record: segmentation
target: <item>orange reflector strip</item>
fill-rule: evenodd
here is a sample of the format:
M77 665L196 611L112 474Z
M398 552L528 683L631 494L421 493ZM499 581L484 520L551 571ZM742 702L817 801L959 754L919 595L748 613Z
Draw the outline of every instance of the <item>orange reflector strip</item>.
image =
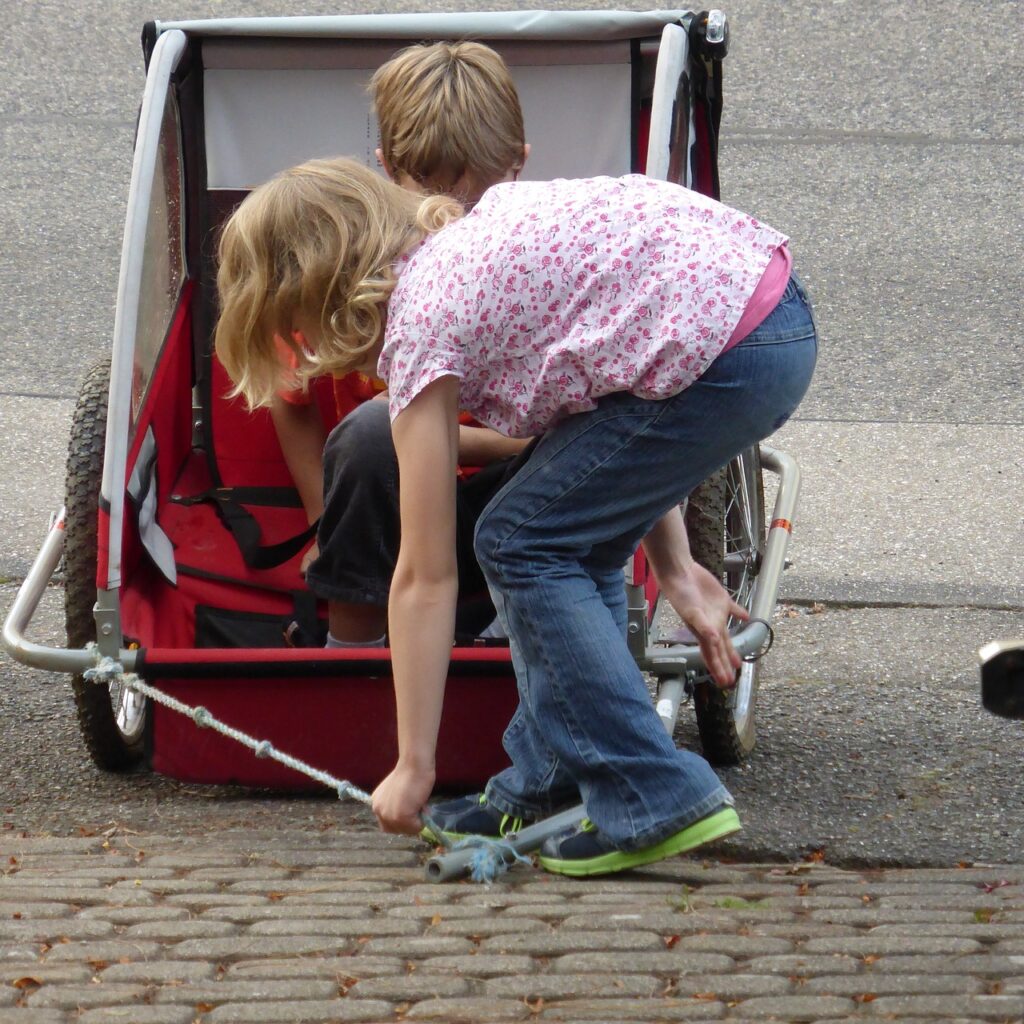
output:
M781 528L792 534L793 529L792 522L784 518L780 518L772 521L770 529Z

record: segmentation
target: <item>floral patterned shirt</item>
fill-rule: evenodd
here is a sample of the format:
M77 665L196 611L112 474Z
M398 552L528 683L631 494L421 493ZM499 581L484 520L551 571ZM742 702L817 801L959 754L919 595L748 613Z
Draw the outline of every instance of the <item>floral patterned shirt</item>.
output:
M483 423L510 437L540 434L565 416L593 409L599 397L624 390L647 399L667 399L695 382L727 344L773 253L787 237L747 215L682 187L637 175L623 177L500 184L488 190L470 214L433 235L399 262L378 370L388 384L393 419L432 381L449 374L460 378L460 404Z

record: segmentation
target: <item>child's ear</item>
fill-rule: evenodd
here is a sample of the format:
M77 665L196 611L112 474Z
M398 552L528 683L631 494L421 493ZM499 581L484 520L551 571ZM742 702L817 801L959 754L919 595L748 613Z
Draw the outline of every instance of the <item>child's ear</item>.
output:
M380 166L390 180L394 181L395 177L391 168L385 158L382 149L379 147L375 149L375 155Z
M520 169L524 166L528 159L531 151L531 145L528 143L524 143L523 148L523 154L522 163Z

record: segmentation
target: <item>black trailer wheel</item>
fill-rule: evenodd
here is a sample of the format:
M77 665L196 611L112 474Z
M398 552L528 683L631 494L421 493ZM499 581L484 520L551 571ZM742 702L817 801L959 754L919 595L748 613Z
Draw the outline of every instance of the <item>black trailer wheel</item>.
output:
M109 358L91 367L82 385L73 416L66 471L64 564L66 633L69 648L79 648L96 639L94 612L96 597L98 506L102 478L110 371ZM146 715L146 699L117 684L107 686L87 681L81 676L73 676L72 683L81 734L93 760L102 769L116 771L131 768L142 757Z
M760 568L766 541L765 510L760 450L753 448L739 456L694 491L688 502L686 519L693 557L720 578L738 603L749 610L754 580ZM722 765L736 764L753 749L756 741L756 699L758 687L759 662L743 662L734 689L724 691L710 681L701 682L694 693L694 704L704 755L712 763Z

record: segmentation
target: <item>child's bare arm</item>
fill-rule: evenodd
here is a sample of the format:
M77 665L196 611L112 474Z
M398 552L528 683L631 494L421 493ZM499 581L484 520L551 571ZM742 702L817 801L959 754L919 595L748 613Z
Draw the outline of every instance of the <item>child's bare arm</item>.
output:
M719 686L731 687L741 663L728 632L729 617L748 619L747 611L734 602L719 580L714 575L694 561L691 556L685 524L679 508L673 508L655 524L643 541L643 548L664 596L697 638L708 671Z
M326 433L318 406L314 401L307 404L293 404L276 395L271 408L271 415L285 460L298 490L309 522L314 522L323 512L323 450L326 439Z
M529 439L515 439L507 437L489 428L464 425L459 426L459 463L469 466L483 466L517 454L528 444Z
M400 473L401 544L389 598L389 631L396 702L399 755L395 768L374 793L373 809L385 831L415 833L422 827L418 817L430 794L434 782L436 745L453 636L458 583L455 550L455 485L458 449L457 412L458 380L446 376L426 387L395 420L392 426Z

